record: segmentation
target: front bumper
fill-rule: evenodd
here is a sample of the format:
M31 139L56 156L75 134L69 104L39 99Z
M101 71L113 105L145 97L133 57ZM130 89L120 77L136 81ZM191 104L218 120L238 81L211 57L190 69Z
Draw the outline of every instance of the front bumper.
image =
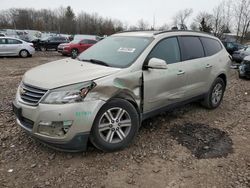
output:
M35 48L31 48L30 50L29 48L29 53L30 55L34 55L35 53Z
M80 103L67 104L59 105L39 104L38 106L30 106L23 103L17 97L13 104L13 110L17 118L17 122L20 126L23 129L30 135L40 141L54 148L67 151L82 151L86 150L87 146L88 136L90 132L95 118L99 110L105 102L101 100L87 101ZM73 122L71 126L66 134L62 136L50 136L40 133L39 130L40 122L46 121L56 122L65 121L71 121Z
M61 48L63 47L58 47L58 50L57 51L62 54L67 55L71 54L70 53L70 50L69 49Z

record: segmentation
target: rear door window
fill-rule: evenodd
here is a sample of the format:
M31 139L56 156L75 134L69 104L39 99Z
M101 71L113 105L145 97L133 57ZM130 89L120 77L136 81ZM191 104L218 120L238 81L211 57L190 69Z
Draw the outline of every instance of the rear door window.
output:
M201 42L199 38L195 36L181 36L183 37L179 37L181 52L182 56L182 60L185 61L194 59L203 58L205 55L205 53Z
M227 48L231 49L235 47L234 46L233 43L227 43Z
M161 41L156 45L149 55L147 59L148 60L150 60L152 58L156 58L164 60L169 64L180 62L180 53L178 41L176 37L171 37L173 38L168 38Z
M10 44L22 44L22 42L18 40L12 39L7 39L9 45Z
M222 48L221 44L217 40L209 38L202 37L200 38L203 44L205 50L206 56L211 56L221 51L222 49Z

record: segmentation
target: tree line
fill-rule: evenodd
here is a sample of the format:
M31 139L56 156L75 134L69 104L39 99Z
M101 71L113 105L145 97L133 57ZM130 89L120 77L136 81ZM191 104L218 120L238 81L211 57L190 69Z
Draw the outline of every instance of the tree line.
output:
M89 14L85 12L82 12L76 15L73 10L70 6L66 7L61 7L57 9L53 10L45 9L38 10L27 8L14 8L0 11L0 29L8 29L33 30L37 30L47 32L51 32L69 34L74 34L79 33L101 35L109 35L123 30L123 24L118 20L108 18L104 18L95 13L93 14Z
M25 8L23 9L14 8L0 11L0 29L26 29L69 34L75 34L79 33L83 34L106 35L110 35L117 32L127 30L158 30L181 29L183 30L188 29L210 33L220 38L222 37L223 33L229 33L233 32L237 34L237 39L242 42L249 33L250 19L250 0L225 0L220 3L209 12L200 12L194 16L193 13L193 9L186 9L178 11L173 17L171 23L164 23L163 25L156 27L142 18L138 20L137 24L128 26L128 25L116 19L106 18L100 16L96 13L92 14L81 12L76 15L70 6L66 7L61 7L54 10L44 9L38 10ZM189 27L187 23L191 23Z

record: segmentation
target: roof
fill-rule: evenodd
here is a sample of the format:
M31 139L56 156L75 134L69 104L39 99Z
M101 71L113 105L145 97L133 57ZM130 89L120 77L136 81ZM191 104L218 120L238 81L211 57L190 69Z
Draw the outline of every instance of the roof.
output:
M18 38L5 36L1 37L0 35L0 39L13 39L18 40L24 42L26 42Z

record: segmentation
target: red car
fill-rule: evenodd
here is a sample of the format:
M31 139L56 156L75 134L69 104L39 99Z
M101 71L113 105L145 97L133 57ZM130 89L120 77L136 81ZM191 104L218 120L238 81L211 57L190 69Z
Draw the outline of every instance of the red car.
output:
M58 52L62 54L63 55L69 55L73 57L77 57L77 55L84 51L98 42L96 40L88 39L84 39L82 40L74 40L69 43L64 43L59 45L58 48Z

